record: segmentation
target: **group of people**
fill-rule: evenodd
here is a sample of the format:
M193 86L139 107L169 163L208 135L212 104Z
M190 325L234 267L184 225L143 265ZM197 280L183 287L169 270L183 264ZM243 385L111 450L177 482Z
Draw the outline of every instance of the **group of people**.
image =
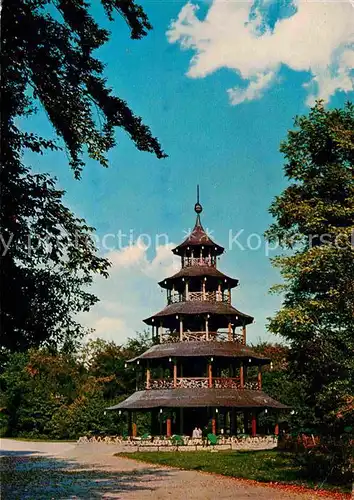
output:
M201 427L196 426L193 431L192 434L192 438L201 438L203 437L203 433L201 429L199 428Z

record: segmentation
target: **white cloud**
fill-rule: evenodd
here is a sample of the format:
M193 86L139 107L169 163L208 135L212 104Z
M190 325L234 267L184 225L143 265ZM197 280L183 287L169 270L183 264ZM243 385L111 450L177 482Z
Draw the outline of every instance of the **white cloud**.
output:
M294 1L294 11L290 17L278 19L272 31L264 22L264 15L271 2L267 1L256 8L251 3L235 1L213 0L203 21L197 17L198 6L188 3L182 8L176 20L172 22L167 34L170 43L179 43L182 49L190 49L194 52L187 75L192 78L200 78L210 74L221 68L227 68L235 70L247 84L246 89L233 88L228 90L231 103L235 105L248 100L259 99L267 88L276 81L275 77L281 66L285 65L295 71L309 71L311 80L305 85L309 92L307 102L311 105L316 98L329 99L336 91L341 90L347 92L353 89L352 71L353 67L354 21L354 5L349 1L328 2L301 0Z
M160 293L157 282L164 278L177 272L180 264L179 259L173 256L171 250L175 245L171 243L165 245L157 246L154 258L148 259L148 248L142 244L129 246L119 250L112 251L105 255L112 264L109 270L110 275L108 279L97 277L91 291L99 297L100 301L87 313L80 315L79 320L82 324L94 330L90 337L99 337L108 340L113 340L118 343L123 342L130 336L134 336L136 331L143 331L147 326L141 321L166 305L166 292Z
M231 105L236 105L245 101L249 101L259 99L263 96L264 92L271 84L274 77L274 72L270 72L267 74L261 74L254 80L250 83L246 89L241 89L237 87L232 88L227 90L230 99Z

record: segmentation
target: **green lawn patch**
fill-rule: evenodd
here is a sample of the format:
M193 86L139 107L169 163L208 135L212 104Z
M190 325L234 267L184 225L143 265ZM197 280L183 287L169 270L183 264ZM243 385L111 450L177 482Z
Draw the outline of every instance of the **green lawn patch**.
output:
M201 471L239 478L254 480L261 482L274 482L298 485L313 488L318 488L346 492L351 491L351 485L332 485L322 481L314 482L306 479L301 468L295 465L292 453L271 450L267 451L220 451L214 454L209 451L177 452L149 452L119 453L115 455L160 465L176 467L183 469Z

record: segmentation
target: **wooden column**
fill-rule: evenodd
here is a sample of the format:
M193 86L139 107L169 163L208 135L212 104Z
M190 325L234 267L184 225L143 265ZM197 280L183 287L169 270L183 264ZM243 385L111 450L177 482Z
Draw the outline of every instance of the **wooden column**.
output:
M246 343L246 325L243 325L242 328L242 341L245 346Z
M230 322L228 324L228 341L232 341L232 326Z
M180 319L180 341L184 340L183 339L183 321L181 317Z
M137 437L137 429L136 418L136 414L137 413L133 412L132 417L132 437Z
M205 282L203 279L202 288L202 297L204 301L206 299L205 286Z
M274 430L274 434L277 436L279 435L279 423L276 423L275 426Z
M162 321L160 321L159 333L160 343L162 343L163 335L163 330Z
M177 360L174 361L173 372L173 380L174 388L178 387L177 386Z
M243 390L244 387L244 368L243 363L241 360L240 373L240 385Z
M262 367L263 366L259 365L258 370L258 390L262 390Z
M255 412L252 413L251 428L251 433L252 437L255 437L257 433L257 417Z
M166 421L166 435L167 437L171 437L172 434L171 429L172 428L171 423L171 416L169 415Z
M149 366L147 366L146 375L146 389L150 389L150 370Z
M215 413L212 418L212 433L216 435L216 430L217 432L216 425L216 418Z
M209 340L209 331L208 318L206 318L205 321L205 328L206 336L206 340Z
M186 301L190 300L189 299L189 288L188 281L186 281L185 285L185 289Z
M212 364L210 361L208 364L208 387L211 388L213 387L212 372Z
M218 286L217 301L221 301L222 299L221 285L219 282Z

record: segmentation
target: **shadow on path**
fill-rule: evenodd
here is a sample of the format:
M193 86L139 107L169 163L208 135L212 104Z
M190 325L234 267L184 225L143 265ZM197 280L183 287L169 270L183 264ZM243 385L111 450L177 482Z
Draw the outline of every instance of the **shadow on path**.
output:
M119 498L121 492L135 492L137 498L139 491L155 489L149 483L159 478L170 475L169 471L148 467L130 471L117 471L113 472L85 466L73 461L51 457L30 456L31 452L9 452L4 456L0 458L1 494L1 499L22 500L27 499L40 500L73 498L78 499L89 499L102 498L106 493L109 498Z

